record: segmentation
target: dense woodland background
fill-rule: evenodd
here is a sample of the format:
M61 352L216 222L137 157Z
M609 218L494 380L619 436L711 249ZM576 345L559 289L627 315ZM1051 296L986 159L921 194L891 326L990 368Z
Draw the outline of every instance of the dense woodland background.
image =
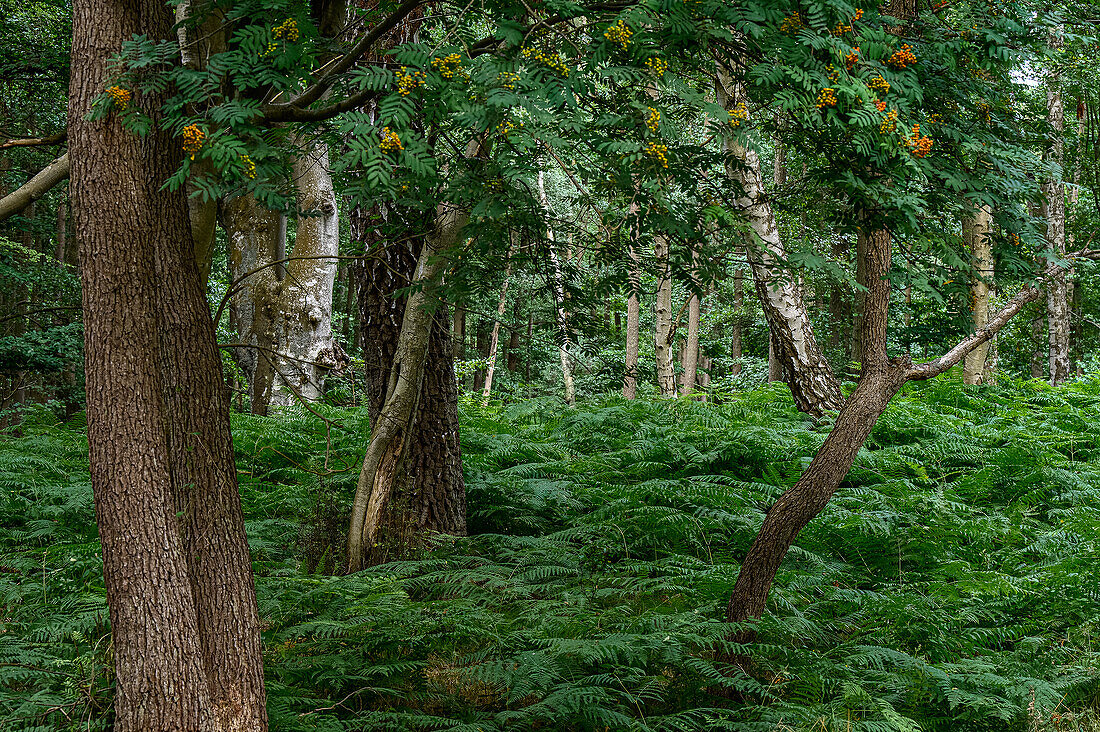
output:
M2 730L865 730L1100 730L1100 544L1100 299L1092 291L1100 213L1100 16L1091 2L766 0L484 0L480 3L269 0L0 0L0 723Z

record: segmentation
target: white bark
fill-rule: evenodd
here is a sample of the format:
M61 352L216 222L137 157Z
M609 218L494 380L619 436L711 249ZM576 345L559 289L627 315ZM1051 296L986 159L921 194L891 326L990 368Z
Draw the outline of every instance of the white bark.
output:
M1053 132L1053 139L1046 159L1057 167L1057 172L1043 185L1043 192L1046 200L1047 240L1052 252L1059 256L1066 253L1065 210L1065 187L1062 174L1063 154L1064 109L1060 87L1060 75L1053 70L1047 78L1047 98L1048 120ZM1069 337L1070 333L1067 273L1061 270L1047 285L1047 310L1050 383L1054 385L1060 384L1070 377ZM1049 43L1052 48L1061 48L1061 39L1053 32Z
M631 222L631 233L628 245L629 273L629 290L627 308L623 395L625 399L636 399L640 340L640 289L641 277L637 238L637 226L633 223L639 211L637 204L632 203L628 215Z
M743 191L736 201L754 232L746 241L749 262L769 328L776 337L777 355L785 370L796 406L803 412L820 415L829 410L839 409L844 401L837 381L816 343L810 321L797 284L792 274L782 272L786 254L772 208L763 184L760 161L757 153L740 142L731 128L723 137L723 149L728 154L726 173ZM742 83L734 79L726 69L720 66L715 77L718 102L730 111L747 100Z
M568 314L565 308L564 281L562 269L555 247L555 235L552 227L547 227L548 250L553 269L553 286L561 368L563 376L564 394L567 405L575 407L575 388L569 352L569 337ZM540 203L543 209L549 213L548 201L545 190L544 174L541 168L538 173L537 181Z
M507 256L504 277L497 308L496 315L490 338L488 362L482 396L482 406L489 404L495 369L495 364L498 353L500 327L506 307L506 297L509 286L512 262L512 258L519 242L519 235L513 232L511 236L510 248Z
M662 398L670 398L676 396L676 380L672 347L673 327L671 269L669 263L669 246L667 238L661 234L654 237L654 255L659 268L657 289L655 294L654 311L655 326L654 339L656 368L659 393Z
M991 288L989 282L992 278L994 266L990 236L991 210L986 206L981 206L972 217L963 221L963 231L964 241L971 253L976 271L971 287L972 318L975 331L980 330L988 324ZM982 383L985 377L985 369L990 343L986 342L974 348L966 356L964 362L964 383L973 385Z

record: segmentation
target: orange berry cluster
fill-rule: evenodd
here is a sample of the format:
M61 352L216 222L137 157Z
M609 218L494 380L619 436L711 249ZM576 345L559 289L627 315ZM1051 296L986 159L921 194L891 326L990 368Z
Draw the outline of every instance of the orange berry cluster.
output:
M868 81L868 86L873 90L883 95L889 93L891 86L882 76L877 76Z
M928 119L929 123L938 124L942 122L942 116L938 113L932 112L934 113L929 114Z
M605 38L618 45L624 50L628 48L630 44L633 31L628 27L623 19L619 19L616 23L608 27L604 34Z
M196 125L192 124L185 127L182 131L183 142L182 145L183 149L190 157L193 161L195 154L203 147L205 136L205 132Z
M283 23L273 29L273 35L275 39L284 39L289 42L296 42L299 38L299 30L295 18L287 18ZM267 56L276 50L277 44L273 41L268 44L266 51L262 55Z
M393 152L405 149L403 143L397 133L387 126L383 128L379 148L385 152Z
M461 68L462 59L459 53L451 53L444 57L437 57L433 58L432 63L433 67L437 68L444 79L462 78L468 78L468 74Z
M887 64L899 70L916 63L917 59L910 46L906 44L899 50L894 52L886 61Z
M819 109L826 107L835 107L838 102L835 89L831 88L826 88L821 90L817 98L815 106Z
M111 86L105 91L111 98L112 103L116 106L122 109L126 108L131 98L131 92L124 88L117 86Z
M930 151L933 145L933 140L929 137L920 135L920 124L915 124L912 129L911 134L907 141L910 147L910 151L913 156L919 158L925 157Z
M860 49L858 46L851 49L853 50L844 56L846 68L850 71L857 65L860 59L859 56Z
M503 119L496 127L496 132L502 136L507 137L513 132L523 127L524 126L522 121L515 123L508 119Z
M742 123L748 119L748 115L747 108L744 102L739 102L733 109L729 110L730 122L730 126L734 128L739 127Z
M662 168L669 168L667 156L668 149L667 145L655 142L649 142L643 152L646 155L655 158L660 164Z
M841 21L831 32L832 35L839 36L852 31L853 28L851 24L863 17L863 10L858 8L851 22L847 22Z
M532 59L543 64L563 77L569 76L570 71L568 66L563 63L557 55L553 56L538 48L528 47L522 50L521 55L525 58Z
M406 66L402 66L400 72L397 76L397 82L398 92L400 96L405 97L413 90L423 84L426 79L426 73L420 69L409 73Z
M885 116L881 122L880 127L880 134L884 134L895 131L897 126L898 113L896 109L891 109Z
M886 105L885 101L879 100L875 100L874 105L878 111L883 112L886 110Z
M646 128L652 133L657 133L661 116L661 112L657 109L653 107L647 107L648 112L645 123Z
M239 156L240 161L244 169L245 175L251 179L256 179L256 166L254 162L247 154L244 154Z
M511 72L502 72L498 74L498 83L500 83L503 88L513 91L516 89L516 85L519 79L519 74Z
M1010 242L1013 247L1020 247L1020 238L1018 233L1014 233L1009 236Z
M645 64L647 68L657 76L662 76L668 71L668 63L663 59L659 57L651 57L646 60Z
M833 64L827 64L826 68L827 72L827 76L831 82L836 83L839 81L839 72Z
M796 13L786 17L782 22L780 26L780 31L784 33L791 33L805 27L805 23L800 14Z

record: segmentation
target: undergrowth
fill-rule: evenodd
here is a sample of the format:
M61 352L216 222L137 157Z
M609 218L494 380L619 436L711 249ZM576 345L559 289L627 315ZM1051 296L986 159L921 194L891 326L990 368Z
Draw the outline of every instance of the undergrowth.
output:
M882 730L1100 730L1094 714L1100 689L1093 639L1100 617L1098 526L1100 522L1100 383L1086 381L1054 389L1032 381L972 390L944 381L908 387L883 416L852 472L826 510L805 530L780 571L752 655L751 678L712 662L730 629L721 619L738 567L769 504L798 477L824 436L795 411L781 386L738 394L723 404L606 400L567 411L552 401L531 400L507 406L461 405L471 538L443 542L427 555L344 577L331 576L363 446L365 415L328 409L329 428L310 415L272 419L235 415L234 433L264 630L270 716L275 730ZM109 729L111 722L110 646L81 423L54 424L44 415L23 425L24 438L0 440L0 729Z

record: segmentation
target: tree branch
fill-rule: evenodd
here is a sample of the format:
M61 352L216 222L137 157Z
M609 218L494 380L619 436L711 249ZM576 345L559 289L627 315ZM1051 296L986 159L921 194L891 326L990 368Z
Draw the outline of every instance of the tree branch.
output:
M0 221L3 221L20 212L27 206L44 195L61 181L68 177L70 166L67 152L47 166L29 181L18 189L0 200Z
M942 374L957 364L971 351L991 339L1029 303L1039 298L1042 286L1064 269L1059 263L1052 263L993 316L989 320L986 326L969 335L937 359L917 364L911 366L907 376L908 380L926 380ZM1079 259L1093 259L1100 258L1100 251L1079 251L1066 256L1068 260Z
M0 144L0 150L16 147L45 146L59 144L66 141L67 137L67 130L56 134L38 138L20 138L8 139Z

